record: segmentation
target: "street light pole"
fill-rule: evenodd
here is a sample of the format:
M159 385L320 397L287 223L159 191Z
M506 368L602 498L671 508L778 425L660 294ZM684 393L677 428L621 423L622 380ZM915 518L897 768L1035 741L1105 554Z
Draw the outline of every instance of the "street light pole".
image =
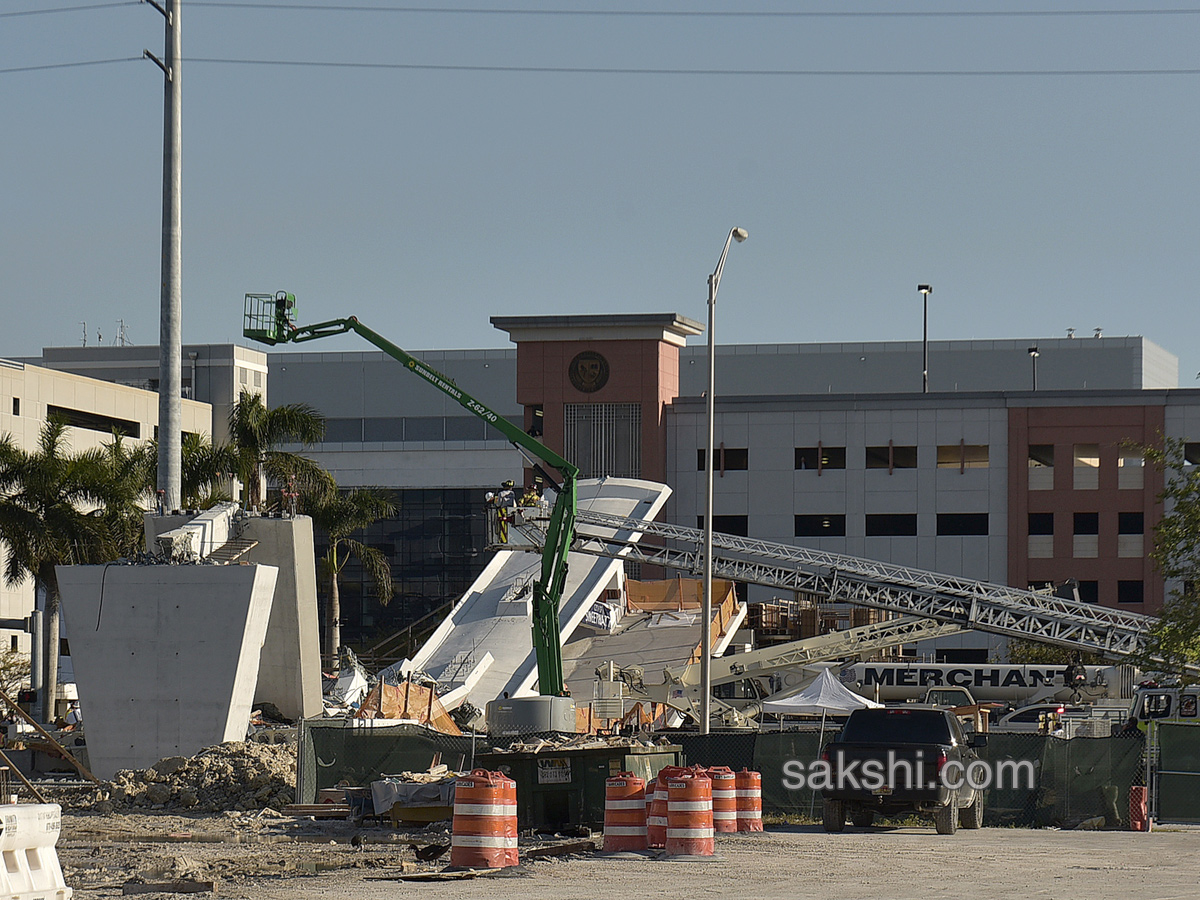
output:
M1028 352L1031 358L1032 368L1032 390L1036 393L1037 387L1037 361L1040 355L1038 347L1036 345L1028 347Z
M928 393L928 364L929 360L928 351L928 297L932 290L931 285L925 284L921 284L917 286L918 292L922 294L923 298L923 376L922 387L923 393Z
M706 492L704 525L702 614L701 619L701 677L700 732L708 734L711 714L711 670L712 570L715 412L714 394L715 382L715 342L714 337L716 297L723 269L731 241L744 242L749 234L745 229L734 227L729 232L716 268L708 279L708 325L707 344L708 366L708 386L706 394L707 446L706 459Z

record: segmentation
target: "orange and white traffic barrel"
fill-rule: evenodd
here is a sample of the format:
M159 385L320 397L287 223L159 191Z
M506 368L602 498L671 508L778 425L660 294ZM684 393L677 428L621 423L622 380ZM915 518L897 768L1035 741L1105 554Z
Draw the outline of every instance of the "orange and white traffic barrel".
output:
M690 770L671 776L668 780L668 820L665 849L668 856L713 856L715 848L715 843L713 826L712 781L701 771Z
M499 772L477 769L455 781L455 797L452 828L450 865L456 867L483 868L500 868L518 865L516 783Z
M736 774L737 832L758 832L763 830L762 819L761 773L744 769Z
M707 773L712 782L712 801L714 832L719 833L732 833L738 830L736 774L729 767L720 766L707 768Z
M606 780L606 789L603 846L604 852L639 851L647 849L647 824L646 785L643 779L628 772L623 772Z
M680 767L665 766L658 774L655 780L647 788L647 838L649 847L657 849L665 847L666 839L668 794L667 781L671 774L686 771Z

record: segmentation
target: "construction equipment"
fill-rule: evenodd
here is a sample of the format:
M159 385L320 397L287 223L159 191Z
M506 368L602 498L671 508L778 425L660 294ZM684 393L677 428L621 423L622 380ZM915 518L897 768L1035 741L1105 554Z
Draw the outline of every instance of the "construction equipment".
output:
M962 631L958 626L910 616L905 616L842 631L833 632L779 645L713 659L711 663L711 685L715 688L748 680L754 682L749 695L741 698L713 697L714 716L726 724L746 725L760 713L762 701L798 690L796 685L773 691L769 685L769 676L782 671L808 669L814 676L822 663L851 657L868 655L890 646L952 635ZM644 673L637 668L623 670L608 663L596 671L599 679L625 681L633 698L661 703L696 720L699 716L701 691L699 663L690 663L677 669L664 668L662 684L644 684Z
M303 342L354 332L402 364L407 369L459 403L466 410L502 432L558 494L543 528L541 576L533 585L532 616L533 644L536 652L539 693L545 697L560 697L565 691L559 634L559 607L567 576L567 556L572 542L577 506L578 468L459 387L452 380L379 335L353 317L331 320L303 326L295 325L295 296L284 291L273 294L245 294L243 336L268 345ZM556 480L543 466L559 472Z
M714 574L726 579L827 596L830 600L930 619L970 629L1090 652L1115 661L1140 651L1155 618L1057 596L813 549L719 533L713 537ZM702 530L581 510L576 520L576 540L571 550L601 556L619 556L632 562L697 572L701 565ZM540 521L531 516L521 529L525 544L534 549L540 547ZM664 538L663 547L620 539L621 530ZM1184 672L1200 676L1200 665L1189 665ZM1166 660L1152 660L1170 668Z

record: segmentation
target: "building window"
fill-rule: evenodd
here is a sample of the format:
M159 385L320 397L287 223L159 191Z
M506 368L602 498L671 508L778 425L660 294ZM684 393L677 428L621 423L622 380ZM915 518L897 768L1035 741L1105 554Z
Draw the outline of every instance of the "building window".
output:
M1028 490L1053 490L1054 445L1030 445L1028 449Z
M714 470L723 476L726 471L748 471L748 448L727 448L719 445L714 452ZM705 471L706 449L698 449L697 454L698 471Z
M968 445L961 442L955 445L939 445L937 449L937 467L943 469L957 469L962 472L970 468L987 468L989 464L988 445Z
M363 443L363 418L328 418L325 422L326 427L323 441L329 443Z
M12 413L15 417L20 415L20 398L14 397L12 404Z
M989 518L987 513L938 513L937 518L937 535L942 536L958 536L987 535L989 531Z
M1054 516L1052 512L1028 513L1028 532L1031 535L1048 536L1053 536Z
M1117 602L1123 604L1139 604L1144 602L1144 583L1140 580L1119 580L1117 583Z
M641 405L636 403L614 403L574 404L564 404L564 456L579 468L584 477L598 478L607 476L640 478L642 433Z
M818 474L825 469L845 469L846 455L845 447L827 447L819 444L815 447L801 447L795 448L795 470L817 470Z
M1144 546L1144 514L1140 512L1118 513L1117 556L1124 558L1139 558L1143 556Z
M1054 514L1050 512L1028 513L1027 557L1033 559L1053 558L1053 542Z
M714 515L713 522L713 532L730 535L748 537L748 515ZM697 528L704 529L704 516L697 516Z
M473 416L447 416L444 421L445 437L446 441L477 441L484 440L489 429L488 423Z
M123 437L140 438L140 423L106 416L96 413L56 406L47 405L47 419L57 419L69 426L103 433L110 436L115 433Z
M1144 477L1145 461L1141 454L1122 452L1118 458L1118 489L1142 489L1144 485Z
M897 446L890 442L887 446L867 447L865 457L865 466L869 469L886 469L890 472L897 468L917 468L917 446Z
M529 435L536 438L542 437L544 433L544 407L540 404L526 406L525 413L526 430Z
M844 537L846 533L845 528L846 515L836 514L834 515L795 515L795 529L794 533L796 537Z
M1098 444L1075 444L1073 450L1074 490L1094 490L1099 488L1099 473L1100 461Z
M1073 542L1073 556L1077 558L1098 558L1098 548L1099 518L1098 513L1090 512L1074 513Z
M865 532L867 536L915 536L917 532L917 514L867 514L866 519L866 528Z
M1186 465L1195 465L1200 464L1200 443L1195 443L1189 442L1184 444L1184 460Z
M1118 513L1118 534L1125 535L1140 535L1144 534L1144 514L1140 512Z
M1094 604L1099 602L1098 582L1094 580L1080 580L1077 585L1077 590L1080 601Z

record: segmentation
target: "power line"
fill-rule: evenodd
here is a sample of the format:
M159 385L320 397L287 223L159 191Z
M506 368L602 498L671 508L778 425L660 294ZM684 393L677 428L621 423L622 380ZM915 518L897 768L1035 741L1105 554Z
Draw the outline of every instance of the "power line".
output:
M117 63L141 61L144 57L139 57L120 58L52 64L7 68L0 69L0 75L14 73L93 66Z
M809 77L1114 77L1191 76L1200 75L1200 68L1158 69L970 70L943 70L721 69L582 67L478 65L357 62L186 57L181 61L194 64L237 65L283 67L452 72L681 76ZM7 74L141 61L145 56L130 57L6 68L0 69L0 75Z
M742 10L720 11L686 10L612 10L505 8L492 9L457 7L385 6L345 6L316 3L231 2L227 0L191 0L189 7L299 11L365 12L508 16L608 17L710 18L973 18L1150 16L1200 15L1200 9L1030 10L895 11L891 10L838 11L758 11Z
M120 2L111 2L79 6L0 12L0 18L74 12L128 6L140 5L145 0L120 0Z
M854 70L718 69L581 67L430 64L247 59L184 58L188 63L294 67L509 73L652 75L695 76L752 76L775 77L834 76L861 77L1009 77L1198 75L1200 69L1083 69L1061 70Z

